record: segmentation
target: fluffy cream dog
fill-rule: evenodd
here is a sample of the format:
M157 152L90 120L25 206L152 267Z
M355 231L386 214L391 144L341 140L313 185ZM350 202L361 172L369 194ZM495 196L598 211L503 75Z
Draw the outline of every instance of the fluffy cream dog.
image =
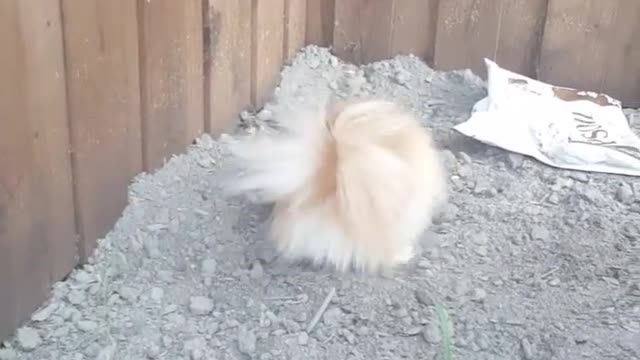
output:
M292 260L310 260L317 265L330 264L340 271L355 270L372 272L410 261L414 254L414 248L421 234L430 224L435 211L446 202L448 195L446 173L440 161L429 132L406 110L391 102L376 100L342 103L330 100L326 107L317 112L277 117L280 132L261 131L254 135L231 143L233 159L243 172L231 182L229 189L233 194L252 193L258 196L255 201L273 204L270 235L282 255Z

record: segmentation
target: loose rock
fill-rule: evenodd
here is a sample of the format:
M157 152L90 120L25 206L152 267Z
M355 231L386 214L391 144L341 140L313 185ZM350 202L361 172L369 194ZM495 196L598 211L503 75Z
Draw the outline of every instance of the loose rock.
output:
M247 355L251 355L255 353L256 349L256 345L257 339L255 333L242 326L238 330L237 340L238 344L238 348L240 352Z
M333 308L330 308L324 313L323 318L324 323L328 326L333 326L338 324L341 320L343 316L343 313L341 309L336 307L331 307Z
M14 350L10 349L1 349L0 347L0 360L16 360L18 359L18 355Z
M37 330L29 327L23 327L17 330L16 339L18 344L20 348L26 351L31 351L39 347L42 343L42 339L39 334Z
M97 323L93 321L83 320L84 321L79 321L77 325L78 329L85 332L90 332L94 331L98 328L98 324Z
M616 192L616 199L620 202L624 204L629 204L633 202L634 200L634 193L632 188L631 187L628 183L621 183L618 187L617 191Z
M299 345L307 345L309 341L309 337L307 333L305 332L301 332L298 334L297 341Z
M264 273L264 271L260 261L255 261L250 271L250 275L252 279L259 279L263 277Z
M549 234L548 230L544 227L540 225L534 225L531 229L530 233L531 239L536 240L543 241L548 239L550 235Z
M521 341L521 346L523 354L523 358L526 360L533 360L534 357L533 352L533 348L531 344L526 338L522 338Z
M195 296L190 299L190 303L189 307L191 312L196 315L204 315L209 313L213 310L214 304L212 300L206 297L199 296Z
M207 259L202 262L201 267L202 274L205 276L211 276L215 274L217 266L217 263L215 259Z
M423 332L423 336L424 340L431 344L436 344L440 343L442 339L440 331L440 329L437 323L433 322L431 322L425 326Z
M85 303L85 299L86 297L84 291L78 290L74 290L70 292L69 292L67 296L67 299L71 304L76 305L80 305Z
M507 160L507 165L513 170L521 168L523 164L524 160L524 156L520 154L514 153L508 153L506 158Z
M34 321L39 322L46 321L51 315L54 312L58 309L58 305L56 303L52 303L41 309L32 315L31 319Z
M473 291L472 300L477 302L481 302L484 301L487 295L487 291L481 288L475 288Z

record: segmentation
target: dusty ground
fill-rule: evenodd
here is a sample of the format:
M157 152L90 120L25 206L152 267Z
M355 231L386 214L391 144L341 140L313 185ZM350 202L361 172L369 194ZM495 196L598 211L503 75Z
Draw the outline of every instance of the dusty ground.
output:
M446 212L425 236L423 252L413 263L383 277L343 276L280 261L263 238L261 227L265 209L223 199L216 187L224 160L224 145L205 136L185 155L174 158L156 174L140 176L130 190L131 203L88 267L74 272L67 281L57 284L50 301L0 352L0 359L102 360L141 359L443 359L441 324L434 310L434 301L442 303L450 315L454 359L640 359L640 180L617 176L564 171L469 140L450 129L465 120L473 103L485 94L480 82L468 72L437 73L410 56L358 68L340 63L325 50L310 46L285 72L275 102L313 101L321 89L329 87L343 95L377 95L407 104L432 129L451 173L452 198ZM337 290L323 316L310 333L305 330L333 287ZM245 113L245 124L257 125L270 118L268 109L255 117ZM628 111L633 126L640 131L640 113Z

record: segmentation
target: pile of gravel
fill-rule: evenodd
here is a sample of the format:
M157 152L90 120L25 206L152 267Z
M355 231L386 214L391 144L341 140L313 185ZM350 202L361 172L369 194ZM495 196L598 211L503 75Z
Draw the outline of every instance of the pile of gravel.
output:
M217 188L226 152L224 143L203 135L187 154L174 157L157 173L140 175L130 187L130 205L84 269L74 271L66 281L56 284L49 300L0 352L0 360L15 359L61 360L188 359L442 359L443 323L433 307L437 301L448 311L454 359L625 359L640 358L640 180L620 176L564 171L545 166L531 159L490 147L459 135L451 127L467 119L472 104L486 94L482 82L469 72L435 72L415 57L407 56L359 67L342 63L325 49L311 46L302 51L291 66L285 68L273 102L257 115L243 114L244 131L252 131L268 122L277 105L317 101L328 88L344 96L379 96L401 102L415 111L432 131L450 170L452 193L449 206L433 228L425 234L421 253L412 263L384 276L338 275L330 271L282 262L264 238L265 209L238 199L224 199ZM628 111L634 131L640 132L640 112Z

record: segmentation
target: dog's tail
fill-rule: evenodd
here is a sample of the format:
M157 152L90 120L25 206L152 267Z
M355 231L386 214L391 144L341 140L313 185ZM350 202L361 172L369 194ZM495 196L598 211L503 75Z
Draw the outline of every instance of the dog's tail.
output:
M382 101L366 101L354 103L342 103L331 98L320 111L283 115L277 119L282 130L275 134L264 131L231 144L231 150L235 163L242 172L226 186L232 194L253 193L262 202L273 202L281 200L301 191L311 192L306 197L318 199L328 195L333 196L343 213L351 213L361 217L362 212L377 215L394 216L395 209L405 209L411 195L407 190L420 185L414 183L419 177L409 164L412 156L429 157L431 148L413 148L422 141L413 141L406 136L421 136L421 129L417 128L413 135L397 137L396 133L411 134L405 130L420 126L411 115L392 102Z
M310 183L315 176L322 160L323 152L330 139L330 135L325 125L326 108L319 111L299 110L293 112L283 111L276 114L277 130L270 129L260 130L255 134L231 141L229 145L234 170L234 177L227 180L225 185L228 195L251 194L253 199L258 202L269 203L281 200L293 194Z

